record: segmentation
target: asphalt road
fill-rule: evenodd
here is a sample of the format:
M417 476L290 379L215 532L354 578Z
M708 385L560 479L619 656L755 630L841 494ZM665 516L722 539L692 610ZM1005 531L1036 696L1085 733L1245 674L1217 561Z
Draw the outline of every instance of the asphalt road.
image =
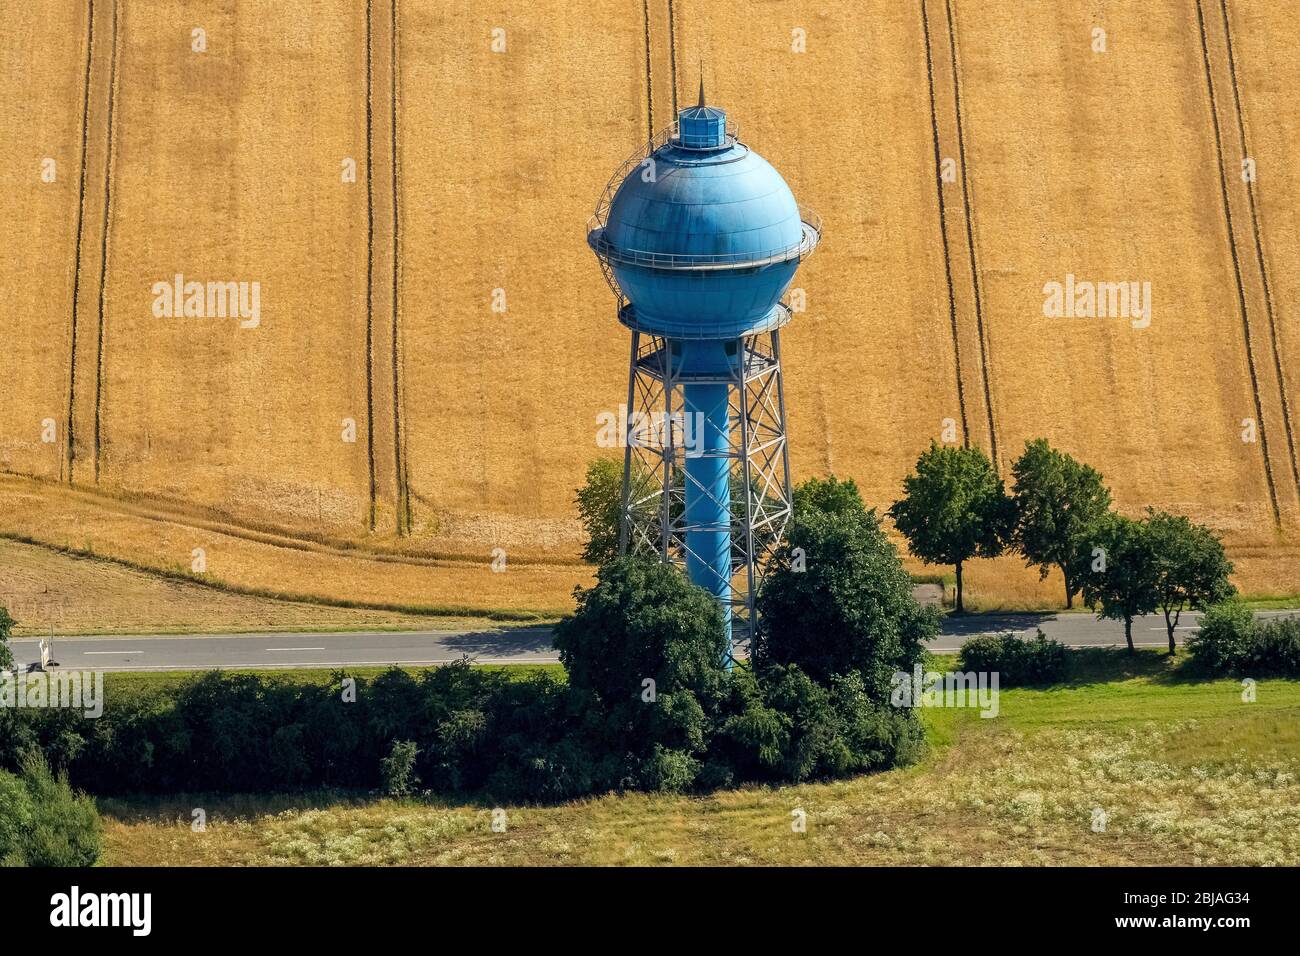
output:
M63 668L110 671L151 671L216 669L328 668L337 666L434 665L469 658L482 663L541 663L557 661L548 626L477 631L437 631L306 633L271 632L234 635L164 635L56 637L53 658ZM1124 646L1123 625L1112 621L1099 621L1088 613L980 615L945 619L943 634L930 645L935 650L956 650L964 641L978 634L1010 632L1031 636L1039 627L1050 637L1073 647ZM1134 622L1135 643L1141 646L1166 647L1163 617L1157 615L1140 618ZM38 638L10 641L17 662L24 666L39 659ZM1180 642L1195 628L1196 614L1184 614L1175 638ZM1299 614L1298 610L1260 612L1260 617Z
M934 651L957 650L969 638L981 634L1013 632L1023 636L1032 636L1040 628L1045 635L1070 647L1126 647L1123 621L1097 620L1094 614L1073 612L1056 614L981 614L955 618L951 616L945 618L942 634L928 646ZM1163 614L1156 614L1135 618L1132 629L1135 646L1143 647L1167 647L1168 638ZM1175 643L1182 643L1189 634L1196 630L1200 613L1186 612L1181 615L1175 634ZM1256 612L1259 618L1300 614L1300 609Z
M193 670L223 668L327 668L346 665L428 665L448 663L467 657L486 663L543 663L557 661L549 626L481 631L283 632L228 634L55 637L53 659L64 668L117 671ZM20 665L39 660L39 639L10 640L15 658Z

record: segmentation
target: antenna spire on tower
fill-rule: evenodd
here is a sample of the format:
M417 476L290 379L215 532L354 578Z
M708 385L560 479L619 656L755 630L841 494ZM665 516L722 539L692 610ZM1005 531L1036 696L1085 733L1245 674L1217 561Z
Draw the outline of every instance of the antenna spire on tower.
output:
M705 104L704 84L702 72L702 64L701 62L700 73L698 107L703 108Z

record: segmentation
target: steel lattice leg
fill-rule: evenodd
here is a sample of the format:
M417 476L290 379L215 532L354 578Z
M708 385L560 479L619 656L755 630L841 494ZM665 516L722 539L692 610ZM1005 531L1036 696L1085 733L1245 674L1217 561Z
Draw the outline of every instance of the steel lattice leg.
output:
M736 361L727 387L728 444L709 453L727 458L729 512L731 516L731 587L723 600L732 622L732 649L728 658L745 655L754 629L758 589L778 551L792 511L791 487L778 331L745 337L735 342ZM690 533L709 530L690 525L685 505L688 474L685 412L690 412L684 391L690 380L675 360L672 342L634 332L628 394L621 541L621 553L653 555L702 574L699 566L707 564L689 550Z

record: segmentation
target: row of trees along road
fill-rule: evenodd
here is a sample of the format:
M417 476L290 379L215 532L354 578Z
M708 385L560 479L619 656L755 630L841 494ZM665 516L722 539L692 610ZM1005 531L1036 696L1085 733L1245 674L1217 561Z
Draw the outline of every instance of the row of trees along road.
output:
M1180 614L1187 609L1201 610L1236 593L1229 579L1233 568L1213 531L1182 516L1148 508L1142 520L1130 519L1111 510L1111 494L1099 472L1039 439L1030 441L1012 469L1014 486L1010 494L981 449L931 444L904 480L904 495L888 511L914 556L928 563L954 566L956 579L956 612L964 613L963 568L968 561L1016 551L1045 578L1053 567L1063 575L1067 608L1072 608L1076 594L1102 618L1123 620L1129 649L1133 651L1132 623L1135 616L1162 611L1172 654Z

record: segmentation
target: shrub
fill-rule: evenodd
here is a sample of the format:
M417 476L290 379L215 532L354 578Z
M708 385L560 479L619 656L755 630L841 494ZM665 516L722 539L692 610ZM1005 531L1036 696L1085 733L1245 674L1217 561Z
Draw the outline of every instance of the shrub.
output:
M1266 621L1256 621L1250 608L1235 598L1210 607L1202 618L1199 629L1189 640L1187 646L1197 663L1214 673L1233 673L1248 676L1271 674L1300 677L1300 617L1277 618Z
M0 673L14 670L15 664L9 645L9 641L12 629L16 622L9 614L6 608L0 606Z
M871 700L859 674L837 676L830 682L831 701L841 723L840 731L852 756L849 772L871 772L912 763L924 750L924 731L915 710L908 708L898 708Z
M554 640L583 714L583 727L599 753L625 756L619 784L657 789L680 789L687 770L699 764L685 758L701 756L707 748L724 696L726 639L720 609L714 600L671 565L637 558L621 558L600 568L595 587L577 593L577 612L556 626Z
M32 730L39 736L43 750L54 768L67 771L81 786L96 792L202 789L187 761L193 735L185 719L181 688L146 686L133 686L129 692L105 693L111 703L101 718L88 722L75 712L51 709L34 714ZM223 781L233 787L242 782L240 776Z
M733 675L729 685L730 696L726 706L727 715L719 731L713 751L715 758L730 769L733 774L744 779L777 778L789 743L792 725L790 717L771 707L763 698L762 688L750 670L738 670Z
M381 760L381 772L384 792L391 796L399 797L411 795L419 785L419 779L415 772L415 764L418 753L418 748L415 742L398 740L393 742L389 755Z
M923 734L914 711L878 704L869 698L860 673L833 676L827 686L814 681L796 665L778 666L770 668L758 682L744 674L737 676L735 710L721 728L719 753L727 756L739 777L750 779L781 779L793 782L876 770L910 762L921 750Z
M656 743L652 752L641 764L638 783L645 790L673 793L681 793L693 788L702 768L702 762L685 749L670 749Z
M998 672L1000 687L1049 684L1059 682L1067 678L1069 662L1068 651L1063 644L1048 638L1040 628L1034 638L1025 640L1011 633L999 635L979 635L964 643L959 654L960 668L963 672Z
M1300 677L1300 618L1288 617L1266 621L1256 624L1248 665L1258 672Z
M1199 629L1187 640L1187 649L1197 663L1214 673L1225 673L1241 667L1246 662L1253 639L1255 626L1253 612L1239 598L1231 598L1208 608L1200 620Z
M469 792L482 788L498 768L519 759L523 741L538 754L571 730L574 720L562 710L567 691L562 682L545 675L519 680L459 663L413 675L394 668L371 681L358 681L355 703L342 701L342 673L321 685L254 675L214 672L171 686L125 686L111 693L111 705L100 719L88 722L77 712L55 709L0 712L0 731L8 721L21 741L45 751L55 768L65 768L77 785L99 793L202 791L259 792L325 787L372 789L384 786L383 763L395 740L416 742L415 776L426 786L446 792ZM6 767L17 767L20 753L0 737L0 758Z
M519 746L505 748L502 761L488 780L484 789L490 795L508 799L539 800L567 800L608 789L613 772L610 760L595 760L590 749L578 736L562 736L559 740L529 741L523 738Z
M54 777L42 756L31 752L23 758L20 777L0 770L0 864L9 865L51 867L76 867L93 865L98 859L101 848L101 823L93 801L83 794L75 793L69 786L65 777Z
M939 609L919 605L912 596L912 583L875 512L866 510L854 482L814 478L796 489L793 516L787 535L786 554L799 553L803 560L787 561L769 574L756 601L763 618L753 656L757 668L794 665L814 680L825 683L837 674L860 673L869 698L880 703L888 702L891 676L898 670L909 671L922 658L924 642L938 633Z
M25 864L24 840L31 827L32 807L27 788L19 777L0 770L0 866L20 866Z
M39 747L40 743L30 711L23 711L13 708L0 707L0 769L17 767L22 754L34 748Z
M501 683L495 697L492 736L497 750L492 767L486 767L485 790L502 799L555 800L570 799L607 788L614 773L611 758L599 759L582 730L582 712L576 696L568 687L544 674L508 681Z
M612 696L597 684L574 689L544 673L518 677L457 664L414 674L395 669L358 684L356 702L342 702L337 678L321 685L246 675L207 674L175 685L124 685L111 695L112 704L99 720L87 721L75 712L52 709L11 711L19 738L44 750L74 785L97 793L270 792L333 787L407 794L420 787L447 794L477 795L503 801L570 799L618 788L680 792L750 780L795 781L879 769L909 761L921 742L915 713L875 702L857 671L818 682L795 665L775 665L760 679L747 667L728 673L713 659L714 637L704 637L707 660L670 643L653 702L643 701L640 680L628 680L625 695ZM17 799L10 779L0 790L0 847L11 854L12 832L31 830L28 801ZM261 718L243 727L221 718L211 702L225 696L233 713L275 712L277 723Z
M773 710L785 716L788 736L778 767L782 778L796 782L819 776L838 775L847 771L852 761L852 756L846 743L837 732L837 721L828 690L805 674L795 665L774 668L764 675L763 690L767 705Z

